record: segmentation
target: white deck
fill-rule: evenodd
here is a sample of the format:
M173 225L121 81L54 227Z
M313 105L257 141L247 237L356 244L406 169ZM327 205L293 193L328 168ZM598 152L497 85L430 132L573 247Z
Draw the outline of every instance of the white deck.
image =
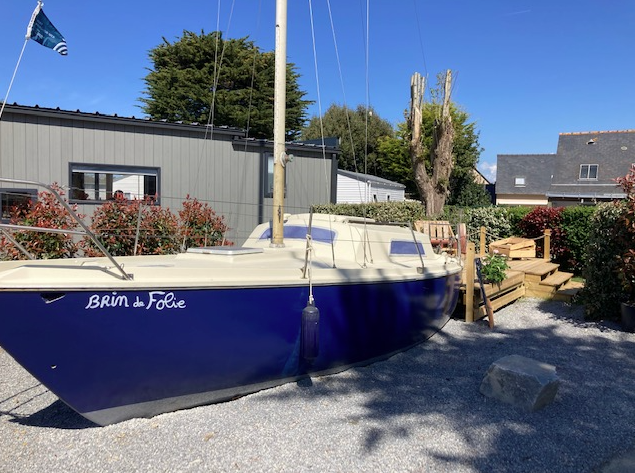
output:
M244 247L258 250L242 254L241 247L215 255L204 249L176 255L123 257L115 258L127 273L132 275L132 280L124 280L107 258L84 258L7 262L0 263L0 290L47 290L89 289L118 290L148 288L191 288L304 285L309 283L303 276L306 254L306 240L301 238L286 239L284 248L271 248L267 239L261 237L268 227L265 223L256 228ZM437 277L458 272L460 268L457 261L444 255L435 255L426 235L417 233L416 237L425 255L390 255L391 241L409 241L414 248L413 234L409 229L352 222L342 217L313 215L313 235L319 229L336 236L334 244L313 240L310 269L313 284L323 284L421 279L423 262L423 277ZM290 216L286 223L299 228L308 225L308 215Z

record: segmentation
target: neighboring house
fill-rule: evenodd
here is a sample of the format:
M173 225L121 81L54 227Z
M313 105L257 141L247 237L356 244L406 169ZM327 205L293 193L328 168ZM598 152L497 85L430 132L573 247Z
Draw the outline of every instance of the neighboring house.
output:
M6 105L0 124L0 177L59 184L65 189L70 201L79 205L79 212L91 215L96 206L102 204L120 190L129 198L149 197L176 213L187 196L209 204L218 214L223 215L230 229L229 240L241 245L257 224L272 219L273 145L271 141L246 138L243 129L174 123L34 107ZM335 189L338 149L311 144L287 143L287 152L294 155L294 161L286 165L286 213L309 212L311 204L335 202ZM11 185L0 182L0 211L5 220L10 206L35 197L41 189L22 184Z
M536 154L532 155L497 155L496 205L510 205L545 206L549 204L546 195L550 187L554 164L557 158L555 154Z
M474 180L476 184L484 186L484 188L487 192L489 194L491 203L495 203L495 184L491 183L477 168L473 168L472 173Z
M635 130L621 131L589 132L579 133L561 133L559 137L556 163L550 188L547 194L548 199L555 206L562 206L573 205L581 203L590 204L624 198L625 194L619 186L614 182L615 178L626 175L635 160Z
M498 155L497 168L496 199L497 204L506 205L549 205L559 207L573 205L594 205L599 202L624 198L624 194L614 181L618 177L626 175L635 160L635 129L624 131L603 131L560 134L556 154L527 155Z
M475 183L481 185L487 186L491 184L489 180L476 168L472 168L472 173L474 180Z
M405 185L367 174L338 170L337 173L337 203L362 203L373 202L404 201L405 197Z

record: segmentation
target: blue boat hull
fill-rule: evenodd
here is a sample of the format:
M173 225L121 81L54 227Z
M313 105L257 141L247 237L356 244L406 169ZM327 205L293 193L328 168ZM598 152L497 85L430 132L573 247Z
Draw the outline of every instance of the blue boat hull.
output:
M104 425L135 417L149 417L160 413L228 399L313 374L331 373L380 359L425 340L445 324L457 304L459 275L453 274L439 278L394 282L314 286L313 292L319 313L319 350L316 358L310 362L300 357L301 317L309 296L307 286L279 287L212 288L196 290L44 293L27 291L1 292L0 345L36 378L72 408L94 422Z

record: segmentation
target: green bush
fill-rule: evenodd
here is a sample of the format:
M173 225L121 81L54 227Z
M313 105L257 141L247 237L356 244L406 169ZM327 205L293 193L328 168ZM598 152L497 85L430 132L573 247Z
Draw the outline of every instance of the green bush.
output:
M511 228L511 235L516 236L522 236L522 232L519 226L520 223L526 215L534 209L532 207L522 206L518 206L516 207L505 207L507 215Z
M468 238L475 243L477 252L480 251L480 229L482 226L486 228L486 245L489 245L491 242L512 236L511 229L506 209L502 207L481 207L483 208L466 209L466 225Z
M563 262L563 269L578 274L582 272L587 260L587 251L589 236L592 230L592 218L596 210L596 206L576 206L565 208L562 214L562 227L568 250L568 260Z
M605 203L598 205L591 218L590 225L590 230L586 252L586 262L583 266L583 276L585 280L585 285L579 296L579 301L585 305L586 319L593 320L612 319L616 321L619 317L619 306L621 295L621 286L617 271L619 267L619 260L616 256L625 253L624 240L625 227L618 225L625 206L621 203Z
M420 202L416 201L405 201L403 202L378 202L362 204L332 204L314 205L312 210L316 213L326 213L359 217L363 217L373 219L379 222L412 222L425 218L425 210Z

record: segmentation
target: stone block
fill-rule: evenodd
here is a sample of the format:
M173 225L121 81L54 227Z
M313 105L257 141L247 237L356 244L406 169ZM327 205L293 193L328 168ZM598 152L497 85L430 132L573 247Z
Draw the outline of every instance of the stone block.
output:
M518 355L509 355L498 360L491 364L480 386L480 392L484 395L515 406L526 411L531 412L538 410L552 402L557 394L559 382L555 367L551 365Z

